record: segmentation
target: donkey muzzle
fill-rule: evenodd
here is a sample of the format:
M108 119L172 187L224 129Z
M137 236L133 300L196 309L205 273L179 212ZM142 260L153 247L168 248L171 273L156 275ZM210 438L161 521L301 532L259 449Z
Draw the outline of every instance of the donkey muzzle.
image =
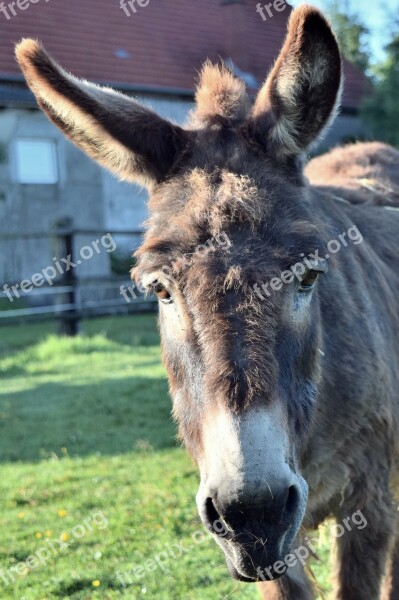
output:
M197 506L202 521L224 551L230 572L233 577L246 581L270 580L280 577L285 571L276 572L274 564L284 560L292 548L306 510L308 487L302 476L293 469L287 458L289 454L289 438L277 409L256 409L242 416L222 415L213 419L213 426L204 439L204 458L200 463L201 483L197 496Z

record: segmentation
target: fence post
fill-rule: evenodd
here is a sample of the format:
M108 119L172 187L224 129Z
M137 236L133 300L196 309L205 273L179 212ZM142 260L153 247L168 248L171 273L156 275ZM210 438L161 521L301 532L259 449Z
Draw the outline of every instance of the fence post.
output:
M76 336L79 332L79 314L77 308L77 280L73 268L71 268L63 273L61 280L61 284L70 287L71 289L65 296L67 303L73 305L73 309L62 311L59 320L59 332L61 335ZM70 258L69 263L74 263L74 233L72 229L62 231L60 236L62 252L62 258Z

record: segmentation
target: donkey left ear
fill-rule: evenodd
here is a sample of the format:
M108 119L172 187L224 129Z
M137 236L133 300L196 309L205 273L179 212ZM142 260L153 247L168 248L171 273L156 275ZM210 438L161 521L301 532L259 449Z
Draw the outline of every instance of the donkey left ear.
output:
M341 88L341 58L337 42L329 24L319 10L306 4L293 11L289 23L287 36L283 47L274 67L257 97L252 113L251 122L256 138L273 153L280 157L296 155L308 149L316 140L324 129L333 119L339 104Z
M164 180L175 166L189 145L189 134L181 128L162 118L129 97L106 87L102 87L74 77L68 73L51 58L39 42L26 38L16 48L16 56L29 86L36 98L38 105L69 139L96 161L123 179L141 183L150 187L155 183Z

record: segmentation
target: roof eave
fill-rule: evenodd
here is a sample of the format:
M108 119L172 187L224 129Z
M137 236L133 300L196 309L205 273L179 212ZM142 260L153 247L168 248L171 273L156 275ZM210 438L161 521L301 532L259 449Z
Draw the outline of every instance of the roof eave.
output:
M114 81L95 80L94 82L100 85L109 87L126 92L137 93L162 95L179 96L185 98L194 98L194 92L192 89L173 87L142 84L131 84ZM6 84L9 83L18 83L25 84L25 80L22 75L10 74L4 74L0 73L0 83Z
M97 84L110 87L132 95L139 94L157 96L166 96L194 101L195 92L191 89L160 86L153 86L141 84L130 84L118 82L114 82L97 80ZM0 74L0 83L6 84L9 83L13 84L18 83L24 84L24 90L28 96L23 100L16 100L11 97L9 101L5 102L0 100L0 106L24 108L34 108L37 106L33 95L25 84L25 78L21 75L4 75ZM349 115L357 115L359 112L359 107L345 105L341 105L340 114Z

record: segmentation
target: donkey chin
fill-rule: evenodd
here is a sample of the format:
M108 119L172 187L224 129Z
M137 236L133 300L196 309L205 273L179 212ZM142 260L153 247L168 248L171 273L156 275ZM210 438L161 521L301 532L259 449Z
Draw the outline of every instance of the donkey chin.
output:
M239 416L213 414L212 423L208 423L207 434L204 439L204 452L199 464L201 475L201 482L197 497L197 504L201 520L223 550L230 573L234 578L244 581L265 581L280 578L284 573L284 569L275 570L274 565L279 561L285 562L286 557L296 549L296 540L306 509L308 494L308 484L293 466L295 462L286 429L282 424L281 413L276 409L258 410Z

